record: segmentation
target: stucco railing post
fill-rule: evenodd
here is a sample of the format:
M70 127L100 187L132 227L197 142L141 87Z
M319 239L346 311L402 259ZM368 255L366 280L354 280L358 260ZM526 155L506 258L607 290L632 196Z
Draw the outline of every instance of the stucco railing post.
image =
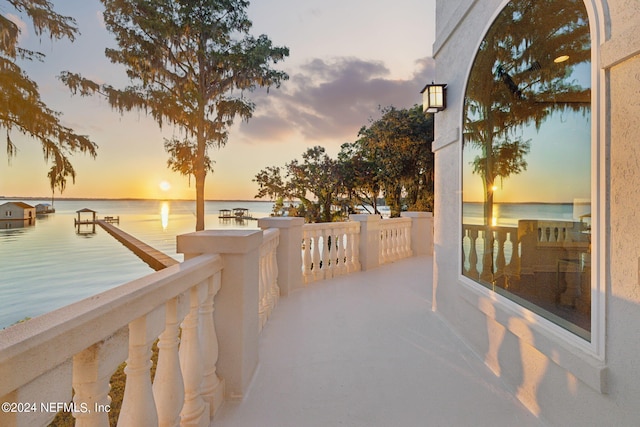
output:
M362 271L373 269L379 265L381 239L380 232L380 225L381 219L378 215L360 214L351 214L350 220L360 222L359 256Z
M221 275L221 286L215 298L214 322L218 340L218 359L216 371L225 382L225 396L232 399L240 399L245 395L258 363L259 299L259 249L263 239L263 233L259 230L206 230L177 236L177 252L185 254L185 260L207 253L219 254L222 258L223 268Z
M433 219L433 214L430 212L402 212L400 216L412 219L411 236L411 248L414 256L425 255L433 255L433 228L434 224Z
M258 220L258 226L264 230L271 228L276 228L280 230L279 244L277 250L277 266L278 276L277 280L281 295L286 296L295 289L303 286L302 265L302 251L301 247L303 237L302 228L305 219L297 217L274 217L272 218L263 218Z

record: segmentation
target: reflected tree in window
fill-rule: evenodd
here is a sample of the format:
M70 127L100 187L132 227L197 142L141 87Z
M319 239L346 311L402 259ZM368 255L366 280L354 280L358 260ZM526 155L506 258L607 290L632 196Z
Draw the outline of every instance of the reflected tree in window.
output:
M495 190L501 181L526 170L528 165L526 159L531 147L531 140L523 138L521 130L525 127L535 125L537 130L556 111L573 111L586 113L590 111L590 87L581 84L571 76L576 65L590 62L590 37L587 14L582 0L514 0L507 5L490 28L480 46L471 71L465 95L464 114L464 144L475 147L479 154L473 159L463 159L472 165L473 172L482 178L484 201L483 218L487 232L492 226ZM481 280L491 283L494 257L492 239L484 239Z

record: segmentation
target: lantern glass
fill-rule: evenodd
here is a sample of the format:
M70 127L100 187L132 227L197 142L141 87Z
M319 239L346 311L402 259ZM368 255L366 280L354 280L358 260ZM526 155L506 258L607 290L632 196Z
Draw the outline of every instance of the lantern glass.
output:
M435 113L444 110L446 107L446 84L428 84L423 91L423 105L425 113Z

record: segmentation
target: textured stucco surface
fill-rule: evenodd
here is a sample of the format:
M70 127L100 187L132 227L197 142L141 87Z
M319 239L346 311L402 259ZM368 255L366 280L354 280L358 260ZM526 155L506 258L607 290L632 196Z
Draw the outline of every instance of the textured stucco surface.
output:
M637 425L640 418L640 361L640 277L640 124L640 54L640 1L635 0L615 0L605 3L588 0L588 6L602 23L598 30L602 48L603 100L596 114L604 128L598 141L603 150L602 166L604 213L602 254L605 266L602 283L606 311L604 358L584 353L566 340L539 330L494 300L474 296L470 285L460 280L460 184L462 105L467 76L479 42L503 2L498 0L454 2L439 0L437 4L437 39L435 44L436 74L439 81L448 84L448 109L436 116L436 194L434 252L434 307L527 407L551 425ZM603 371L606 379L600 390L591 379Z

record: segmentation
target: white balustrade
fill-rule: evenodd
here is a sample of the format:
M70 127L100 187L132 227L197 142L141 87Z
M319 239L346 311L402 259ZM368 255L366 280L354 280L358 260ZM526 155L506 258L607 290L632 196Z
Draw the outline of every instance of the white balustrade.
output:
M304 224L301 218L271 218L263 220L264 231L216 230L178 236L178 252L185 253L185 261L55 311L0 331L0 401L24 402L36 395L41 402L59 402L62 407L46 412L0 413L0 426L45 425L52 420L57 410L73 411L77 426L108 426L110 377L123 360L127 361L125 390L118 426L207 427L224 398L243 398L257 365L259 332L275 308L281 293L281 278L285 285L283 295L307 283L373 267L412 255L412 233L421 230L430 233L425 216L381 220L376 216L352 215L353 221L338 223ZM153 383L150 377L152 343L157 340L158 360ZM425 247L417 253L428 253ZM364 252L366 267L361 261Z
M109 378L119 364L127 357L125 394L118 425L151 426L176 426L178 421L176 412L183 408L182 425L209 426L211 414L202 400L201 384L207 373L207 366L202 353L200 330L207 330L199 325L209 323L207 311L200 308L211 294L209 285L222 270L221 258L216 255L202 255L41 316L0 331L0 401L26 401L21 390L30 390L31 384L38 384L39 405L56 401L65 382L76 391L72 402L60 402L52 408L37 408L38 412L0 413L0 426L45 425L52 420L57 410L74 410L77 426L107 426L110 407ZM184 293L190 300L190 310L183 323L182 341L180 345L181 365L176 364L177 324L180 319L180 303ZM149 372L151 344L158 336L160 351L155 383L152 388ZM186 385L186 400L181 399L181 375ZM68 376L51 381L51 374L61 371ZM71 363L73 369L59 369Z
M463 224L462 255L462 266L464 275L475 279L482 277L497 277L505 275L516 275L520 273L520 259L519 252L520 244L517 227L491 227L489 231L485 225L477 225ZM493 242L491 257L485 257L484 251L487 246L487 238ZM490 271L485 271L486 267Z
M348 222L322 223L307 224L303 225L302 249L303 253L302 258L303 262L302 271L304 283L309 283L359 270L358 246L357 241L360 229L359 222L352 221Z
M387 219L380 222L380 236L381 242L380 246L379 263L383 264L395 261L407 257L412 256L411 241L411 232L412 222L411 218L406 218L397 218Z

